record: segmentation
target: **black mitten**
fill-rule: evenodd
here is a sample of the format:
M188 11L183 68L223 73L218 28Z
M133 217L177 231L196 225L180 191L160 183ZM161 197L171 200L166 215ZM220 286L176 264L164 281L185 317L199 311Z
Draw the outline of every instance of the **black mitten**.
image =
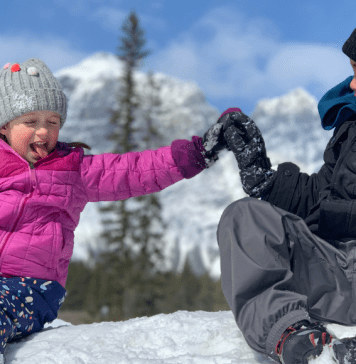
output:
M270 161L266 154L265 144L260 131L253 121L253 120L241 112L233 112L223 116L227 118L226 124L228 129L224 132L224 137L229 147L233 152L237 161L240 171L240 175L244 192L250 196L258 198L272 186L276 175L276 171L272 169Z

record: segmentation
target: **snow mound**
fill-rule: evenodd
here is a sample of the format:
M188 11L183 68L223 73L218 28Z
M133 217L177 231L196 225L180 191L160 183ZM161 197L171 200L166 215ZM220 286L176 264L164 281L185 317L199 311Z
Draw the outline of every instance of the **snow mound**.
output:
M5 354L6 364L31 364L35 363L50 364L142 364L150 363L161 364L272 364L274 361L250 349L236 324L231 311L208 312L202 311L191 312L185 311L178 311L171 314L161 314L150 317L137 318L122 322L106 322L75 326L58 319L49 324L40 332L31 335L19 341L8 344ZM327 325L330 332L340 338L354 336L356 332L356 327L346 327L338 325ZM331 356L331 349L327 347L319 358L309 362L313 364L326 364L333 363Z

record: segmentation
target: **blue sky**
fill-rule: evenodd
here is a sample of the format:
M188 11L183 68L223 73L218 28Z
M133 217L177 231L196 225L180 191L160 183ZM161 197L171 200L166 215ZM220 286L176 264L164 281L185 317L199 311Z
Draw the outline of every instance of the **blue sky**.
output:
M92 54L103 51L115 54L122 24L132 9L137 12L147 40L146 48L153 51L141 67L142 71L162 72L183 80L195 82L205 94L208 102L221 112L230 107L240 107L246 114L250 115L259 99L278 97L297 87L302 87L319 100L326 91L353 74L348 58L341 51L342 45L356 27L356 16L354 0L333 1L329 0L300 0L296 1L270 0L125 0L52 0L40 1L20 0L2 2L0 17L0 64L22 62L29 58L36 57L46 62L53 72L78 63Z

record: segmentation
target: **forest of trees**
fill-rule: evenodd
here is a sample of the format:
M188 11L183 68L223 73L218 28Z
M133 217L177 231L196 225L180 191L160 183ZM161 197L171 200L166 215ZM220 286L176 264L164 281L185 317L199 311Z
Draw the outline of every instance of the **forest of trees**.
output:
M100 237L102 246L106 247L103 253L90 253L94 268L82 262L71 261L66 287L68 293L60 311L80 311L88 313L87 323L106 321L119 321L142 316L150 316L162 313L170 313L180 310L194 311L198 310L209 311L229 310L221 289L221 282L212 280L207 273L200 277L195 276L187 260L182 274L174 272L163 272L163 257L162 252L164 231L167 227L162 220L161 214L160 193L155 193L143 196L135 197L130 199L106 203L105 207L100 208L105 233ZM111 120L114 130L107 138L115 142L115 148L110 152L122 154L139 150L134 137L138 130L135 117L142 107L142 96L137 91L134 78L134 71L138 69L143 59L149 55L150 51L144 49L145 45L144 32L140 25L138 16L132 11L122 26L122 32L117 49L117 56L125 65L124 72L120 79L121 91L117 96L118 108L111 111ZM160 112L159 90L150 72L147 91L150 106L147 110L147 95L145 95L146 107L144 111L147 134L143 137L144 149L152 149L153 141L157 144L161 137L160 132L153 127L152 119ZM136 202L128 204L128 200Z

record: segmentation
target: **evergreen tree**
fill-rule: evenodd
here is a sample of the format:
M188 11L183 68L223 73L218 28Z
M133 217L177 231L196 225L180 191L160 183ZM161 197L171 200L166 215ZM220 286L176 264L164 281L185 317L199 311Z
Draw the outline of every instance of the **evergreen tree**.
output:
M212 312L221 311L226 311L230 310L230 308L222 291L221 283L221 279L217 280L219 281L213 282L213 291L212 289L213 295L213 301L214 303Z
M81 311L86 307L85 299L87 291L87 288L91 278L91 269L87 267L85 263L81 261L71 261L68 268L68 275L66 285L67 295L61 307L61 311Z
M163 257L161 251L161 238L166 227L162 222L160 216L161 205L157 194L151 194L143 196L107 203L99 209L103 215L104 232L101 237L107 250L95 256L92 251L91 257L96 263L93 273L93 277L88 287L87 308L91 315L95 316L103 305L109 306L110 313L107 319L111 321L126 319L139 316L160 313L155 306L155 301L164 295L162 288L162 277L153 280L157 267L163 267ZM151 75L148 77L151 97L146 108L143 113L142 97L138 94L134 78L134 72L140 61L150 53L143 50L144 43L143 31L140 27L138 18L133 11L125 22L122 28L124 35L121 39L121 44L118 48L118 58L124 62L124 73L120 81L122 85L121 91L118 96L118 109L112 112L111 122L114 126L114 132L107 138L115 142L115 146L112 152L122 154L140 149L148 149L151 145L153 136L158 141L160 136L153 126L152 115L156 115L160 105L157 88ZM135 142L135 134L139 129L133 127L137 117L140 113L145 115L147 126L147 134L141 143ZM157 231L157 227L161 227L161 232Z
M161 206L159 200L159 194L148 195L105 204L100 210L104 217L103 223L105 227L101 243L104 253L88 249L93 264L89 267L80 262L70 262L67 287L68 294L60 311L83 310L89 313L91 318L84 323L107 321L118 321L140 316L149 316L160 313L170 313L180 310L203 310L207 311L230 310L221 289L221 281L214 282L206 275L197 278L192 271L187 260L182 274L159 271L165 269L161 252L161 234L151 228L154 224L163 231L166 227L160 219ZM123 44L117 49L121 52L118 56L125 64L125 72L119 81L122 86L118 98L119 109L112 111L111 122L114 126L114 132L107 138L115 141L114 153L122 154L140 149L156 149L159 145L162 135L154 128L152 120L159 115L161 107L158 88L151 73L148 74L146 88L142 95L138 94L133 75L138 63L150 53L141 49L144 45L143 34L135 14L132 12L122 28L125 36L121 38ZM140 130L133 127L137 114L146 124L140 126ZM110 308L109 315L103 315L101 309L106 306ZM142 133L138 139L138 132Z

